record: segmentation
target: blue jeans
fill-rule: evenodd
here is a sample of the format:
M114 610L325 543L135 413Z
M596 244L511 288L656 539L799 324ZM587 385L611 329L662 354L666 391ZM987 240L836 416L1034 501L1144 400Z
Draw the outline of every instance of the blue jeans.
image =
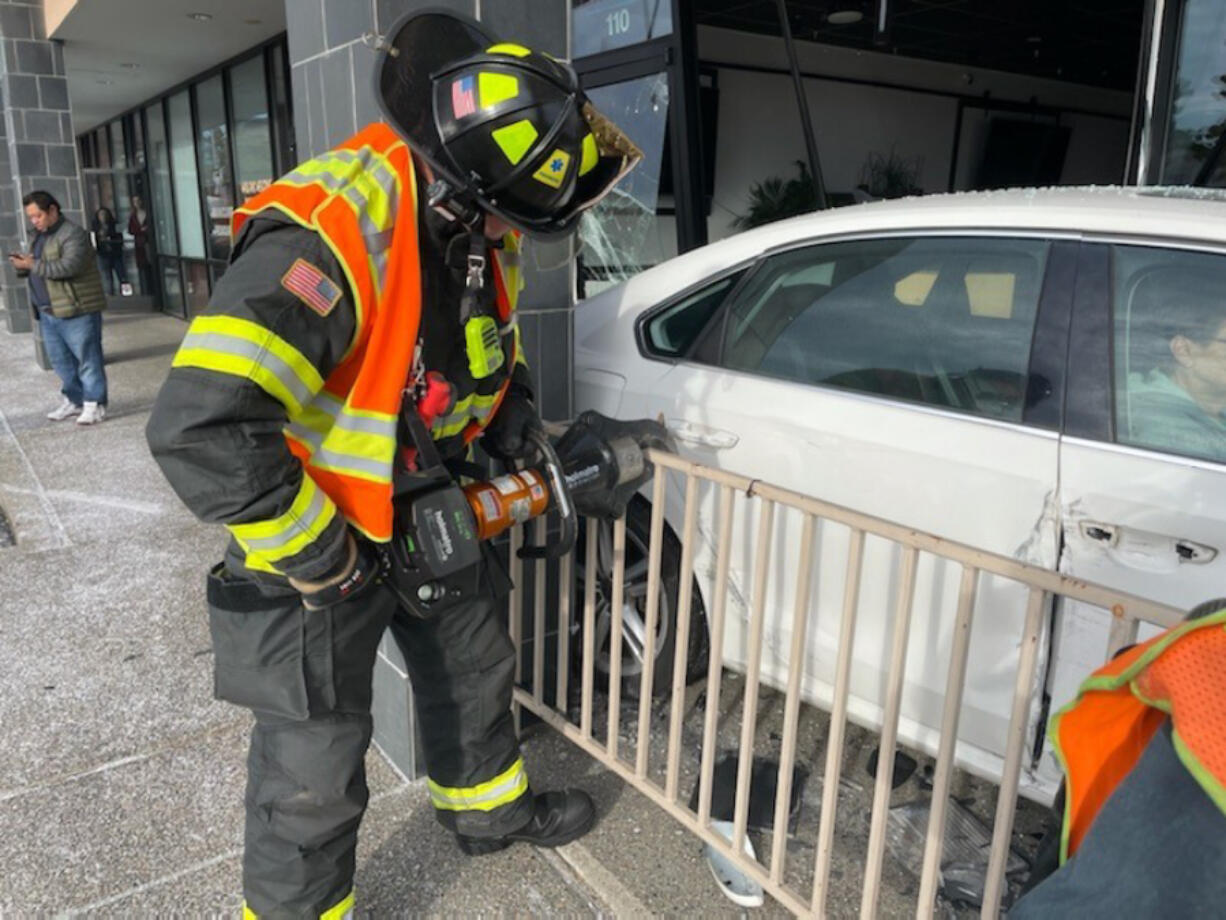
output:
M85 401L106 405L107 401L107 387L101 339L102 317L100 311L66 319L56 318L45 308L40 310L40 325L45 349L53 368L62 381L61 393L78 407Z

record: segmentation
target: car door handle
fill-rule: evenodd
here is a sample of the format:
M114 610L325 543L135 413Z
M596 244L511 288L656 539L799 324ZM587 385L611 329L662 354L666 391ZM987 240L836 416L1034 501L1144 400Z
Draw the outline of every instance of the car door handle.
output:
M1162 535L1132 530L1114 524L1091 521L1082 521L1079 528L1082 535L1087 539L1118 551L1120 555L1138 560L1145 557L1156 560L1167 556L1178 563L1205 564L1216 558L1218 552L1215 548L1192 540L1167 537Z
M1216 557L1217 550L1209 546L1192 541L1183 539L1175 541L1175 549L1181 560L1186 563L1201 564L1208 563Z
M1115 545L1118 541L1119 530L1113 525L1088 521L1083 521L1080 525L1080 531L1085 538L1095 542L1099 542L1108 545Z
M681 420L669 420L667 427L677 440L687 444L718 449L728 449L735 446L739 441L739 436L732 432Z

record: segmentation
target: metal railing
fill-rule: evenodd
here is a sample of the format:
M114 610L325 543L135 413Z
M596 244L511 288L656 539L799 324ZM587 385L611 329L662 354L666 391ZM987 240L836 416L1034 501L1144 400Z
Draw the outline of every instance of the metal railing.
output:
M920 553L954 562L961 571L915 915L931 918L937 893L972 625L981 572L1025 585L1028 594L981 913L991 919L999 914L1009 853L1045 613L1054 597L1068 598L1108 610L1113 618L1104 659L1135 640L1141 621L1167 628L1183 619L1182 611L948 540L755 480L652 450L656 471L652 486L643 659L633 763L619 755L626 536L626 518L613 524L607 715L603 742L594 731L596 668L595 636L597 523L587 521L582 607L576 612L572 596L574 556L562 559L558 570L556 624L547 617L547 572L543 561L532 562L531 688L516 687L515 700L639 790L798 916L825 917L830 890L836 814L843 765L855 635L867 535L894 542L902 552L879 731L879 752L860 899L860 917L877 915L886 847L886 829L903 697L906 657ZM745 855L766 604L776 508L793 508L803 516L799 559L811 561L818 522L834 522L850 529L850 535L811 889L803 892L786 881L788 814L796 758L806 630L811 616L812 568L802 564L794 574L796 581L769 865ZM712 828L711 807L728 595L734 492L761 503L756 541L731 841ZM710 640L696 810L678 800L683 720L700 482L712 483L719 495L712 597L706 599ZM666 469L684 478L676 634L663 780L650 768L652 704L667 485ZM577 722L565 713L571 686L569 638L576 613L581 617L582 652ZM516 684L523 684L523 589L516 590L511 601L512 638L518 651ZM556 625L556 685L546 688L546 637ZM512 578L523 586L526 566L515 554L524 537L517 528L511 540ZM535 543L545 536L544 520L536 521ZM550 689L561 710L546 701Z

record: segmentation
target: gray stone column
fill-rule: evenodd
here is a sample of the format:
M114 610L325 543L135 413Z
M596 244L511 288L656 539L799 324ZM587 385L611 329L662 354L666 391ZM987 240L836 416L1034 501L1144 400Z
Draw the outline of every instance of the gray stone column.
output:
M304 160L330 148L380 116L372 91L375 53L361 41L363 33L386 30L401 16L413 9L441 6L481 20L497 38L512 39L561 58L567 57L567 0L285 0L298 153ZM549 245L530 243L525 262L526 288L520 301L520 324L525 352L534 373L542 415L549 419L566 419L572 412L572 333L573 249L569 243ZM410 779L424 773L415 738L412 696L402 659L389 639L385 638L375 676L375 741Z
M4 114L0 146L0 246L4 253L29 250L29 232L20 201L25 194L42 188L60 200L66 217L81 224L83 200L62 50L58 42L45 40L43 8L39 0L0 0L0 93L3 97ZM9 332L28 332L31 327L27 288L3 259L3 319Z

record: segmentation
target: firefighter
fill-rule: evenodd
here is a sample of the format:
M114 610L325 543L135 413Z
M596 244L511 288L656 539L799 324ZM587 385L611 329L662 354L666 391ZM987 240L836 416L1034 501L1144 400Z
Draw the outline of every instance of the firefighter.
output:
M517 841L556 847L585 833L595 820L591 799L581 791L534 792L528 781L509 712L515 656L501 615L510 580L487 546L461 571L419 586L396 563L397 503L420 455L409 434L425 430L437 456L457 470L472 441L506 462L525 453L525 433L539 421L515 323L521 237L559 238L638 161L638 149L587 102L570 67L516 44L498 42L473 21L434 10L404 17L380 44L375 93L387 122L370 125L331 151L301 165L235 211L233 255L207 309L191 323L151 414L146 434L153 454L179 497L202 520L224 524L233 539L206 582L218 698L252 709L255 719L249 751L243 879L245 916L348 916L352 909L356 835L368 798L363 762L371 736L372 671L381 637L388 628L412 675L434 813L468 854L490 853Z
M1058 869L1040 880L1030 879L1027 892L1009 912L1009 918L1219 917L1226 902L1226 676L1226 599L1199 605L1186 622L1125 651L1085 681L1076 700L1055 717L1048 731L1066 773L1062 792L1064 817L1058 844ZM1036 865L1035 876L1047 870Z

